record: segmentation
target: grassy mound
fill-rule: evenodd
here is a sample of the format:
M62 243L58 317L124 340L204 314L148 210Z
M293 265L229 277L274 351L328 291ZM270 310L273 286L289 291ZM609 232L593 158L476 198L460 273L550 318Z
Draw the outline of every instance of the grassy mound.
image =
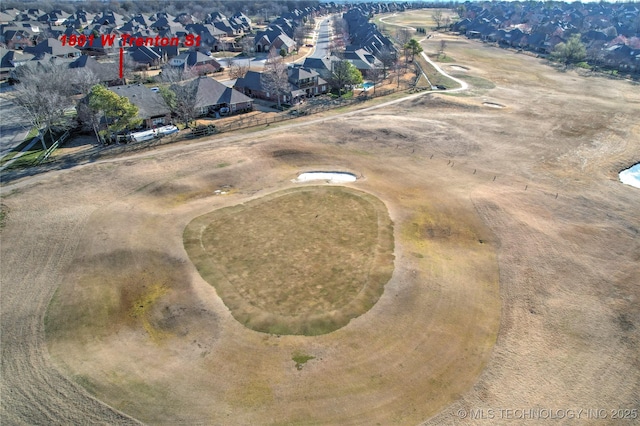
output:
M279 192L248 203L212 212L194 219L185 229L184 240L186 250L203 278L213 285L236 319L252 330L277 334L293 334L316 335L334 331L371 308L379 298L393 271L393 227L384 203L369 194L343 187L303 187Z

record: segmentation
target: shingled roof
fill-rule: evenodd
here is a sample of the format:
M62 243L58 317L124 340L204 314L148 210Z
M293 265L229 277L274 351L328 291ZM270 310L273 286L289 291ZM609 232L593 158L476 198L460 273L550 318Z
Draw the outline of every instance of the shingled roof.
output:
M162 116L171 112L160 93L154 92L142 84L137 84L135 85L128 85L111 87L108 89L120 96L128 98L130 102L138 107L138 118L147 119L149 118Z
M226 104L227 105L232 105L247 102L253 102L253 99L211 78L202 76L182 83L176 83L179 85L196 85L196 102L195 106L199 108Z
M74 47L68 46L63 46L59 40L51 38L44 40L35 46L25 48L24 51L33 55L39 58L43 57L45 54L49 54L53 56L64 57L69 57L80 56L81 52Z

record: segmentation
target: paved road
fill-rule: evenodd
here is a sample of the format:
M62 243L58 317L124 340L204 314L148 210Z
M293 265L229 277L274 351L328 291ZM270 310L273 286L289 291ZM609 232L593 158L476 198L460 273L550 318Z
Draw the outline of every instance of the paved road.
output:
M312 58L323 58L329 56L329 46L332 36L332 31L330 22L330 18L326 18L319 24L318 35L316 41L315 48L314 52L308 57Z
M14 105L11 99L12 94L10 90L4 91L0 95L0 158L7 154L13 148L23 142L29 130L28 126L21 117L20 108Z

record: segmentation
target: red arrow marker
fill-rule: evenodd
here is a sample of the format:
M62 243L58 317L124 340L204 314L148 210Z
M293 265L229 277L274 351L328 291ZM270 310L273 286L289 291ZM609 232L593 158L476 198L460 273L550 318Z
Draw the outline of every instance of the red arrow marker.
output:
M122 79L123 77L123 69L124 55L124 51L122 47L120 47L119 58L120 58L119 69L119 78Z

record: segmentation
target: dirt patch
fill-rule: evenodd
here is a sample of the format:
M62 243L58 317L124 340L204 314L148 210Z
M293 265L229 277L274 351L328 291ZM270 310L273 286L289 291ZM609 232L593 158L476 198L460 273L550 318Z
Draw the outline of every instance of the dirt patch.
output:
M68 279L74 284L59 290L51 303L46 320L46 330L54 347L63 341L78 339L82 340L103 339L126 328L144 330L148 338L157 342L166 338L184 334L194 310L187 305L189 298L188 276L183 262L158 252L121 250L92 257L83 257L81 262L75 263L68 273Z

